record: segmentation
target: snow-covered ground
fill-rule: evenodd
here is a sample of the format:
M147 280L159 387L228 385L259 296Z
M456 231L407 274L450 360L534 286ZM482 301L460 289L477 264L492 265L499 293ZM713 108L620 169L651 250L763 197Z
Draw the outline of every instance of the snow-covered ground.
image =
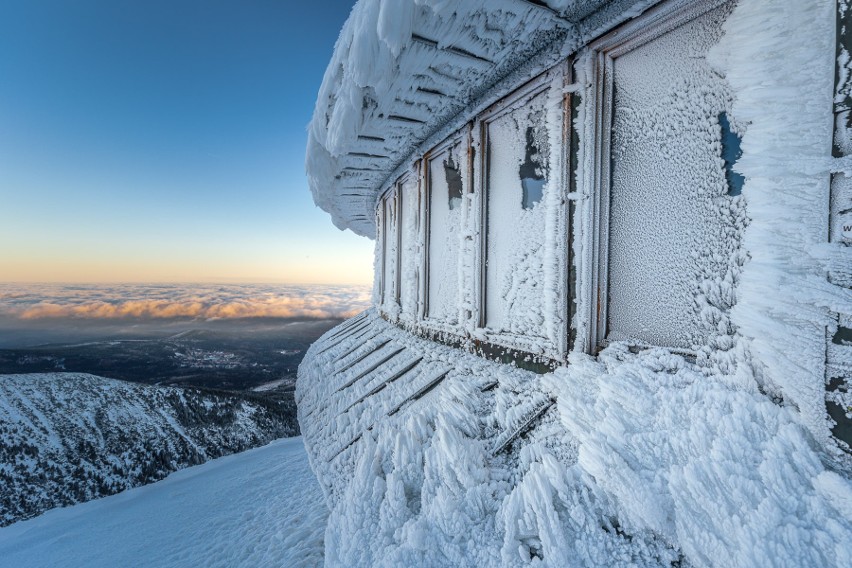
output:
M0 527L34 517L51 509L87 501L160 480L177 470L268 443L298 433L292 406L271 404L236 393L226 394L187 388L143 385L86 374L67 373L0 374Z
M833 464L797 417L798 409L771 401L757 387L706 373L683 357L659 348L632 352L624 343L612 343L596 357L572 352L570 364L542 376L422 339L396 327L372 310L315 342L300 367L296 393L301 428L315 470L332 508L325 537L325 558L328 566L421 566L438 567L524 566L739 567L852 567L852 487L848 469Z
M308 463L301 437L278 440L268 445L177 472L160 482L101 499L62 509L55 509L39 517L0 529L0 568L54 567L184 567L191 566L218 567L315 566L323 563L323 539L328 511L320 489Z

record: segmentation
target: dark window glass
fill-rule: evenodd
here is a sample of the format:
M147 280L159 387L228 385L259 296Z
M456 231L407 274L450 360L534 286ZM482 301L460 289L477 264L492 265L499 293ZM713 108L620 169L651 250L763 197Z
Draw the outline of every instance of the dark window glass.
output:
M459 168L453 161L452 154L443 163L448 189L448 200L450 210L454 209L461 204L462 194L462 180Z
M539 160L540 151L535 141L535 134L533 126L526 129L526 144L525 161L520 167L519 174L523 191L522 198L522 205L524 209L532 209L534 205L541 200L546 179L543 174L544 170Z
M718 118L721 129L722 158L725 164L725 173L728 186L728 195L735 196L740 195L744 181L744 177L732 169L742 154L741 145L741 136L731 130L730 123L726 113L722 112Z

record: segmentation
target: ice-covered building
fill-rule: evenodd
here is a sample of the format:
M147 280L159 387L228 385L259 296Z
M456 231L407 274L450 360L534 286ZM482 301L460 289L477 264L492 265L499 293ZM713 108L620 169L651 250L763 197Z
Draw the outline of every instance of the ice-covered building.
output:
M329 565L450 565L852 566L852 193L851 2L841 0L360 0L345 23L323 82L309 131L307 170L314 198L340 228L376 239L374 307L325 334L308 352L300 369L297 396L302 433L331 510L325 556Z

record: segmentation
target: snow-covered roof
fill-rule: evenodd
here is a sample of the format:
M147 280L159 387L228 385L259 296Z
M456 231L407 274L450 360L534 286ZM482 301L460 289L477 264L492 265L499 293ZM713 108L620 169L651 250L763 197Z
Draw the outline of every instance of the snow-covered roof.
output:
M372 238L375 233L374 205L379 190L411 152L474 101L536 53L568 36L578 23L608 2L605 0L360 0L344 25L324 77L309 130L306 169L315 203L331 215L335 225Z

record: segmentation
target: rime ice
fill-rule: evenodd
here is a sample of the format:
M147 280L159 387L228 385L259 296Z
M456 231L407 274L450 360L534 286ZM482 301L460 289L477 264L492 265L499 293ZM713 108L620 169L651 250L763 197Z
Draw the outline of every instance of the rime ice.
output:
M339 226L367 235L392 225L398 245L377 245L377 262L401 267L376 287L400 286L399 299L382 296L372 309L332 330L312 347L301 366L297 391L300 419L311 461L331 510L325 556L329 565L543 566L844 566L852 563L852 464L849 429L852 412L852 260L846 226L852 227L849 42L851 8L847 0L632 1L463 2L363 0L342 32L311 125L307 164L315 199ZM388 213L387 202L396 202L402 214Z

